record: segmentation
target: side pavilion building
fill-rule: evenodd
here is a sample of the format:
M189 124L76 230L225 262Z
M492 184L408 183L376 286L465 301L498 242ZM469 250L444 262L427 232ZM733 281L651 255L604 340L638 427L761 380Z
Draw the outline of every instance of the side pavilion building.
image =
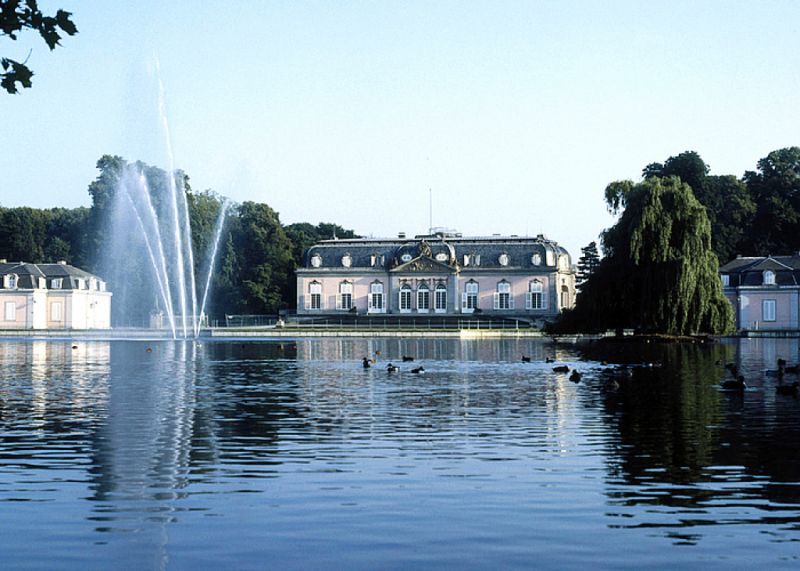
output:
M761 330L794 331L800 330L800 254L759 257L738 257L719 268L724 294L733 306L735 319L735 326L738 331L756 331Z
M563 309L572 307L575 299L575 273L569 253L555 242L544 237L495 236L487 237L465 237L458 233L438 232L407 239L402 232L397 239L335 239L318 242L305 253L303 266L297 270L297 313L303 315L340 314L344 313L371 314L450 315L481 313L543 321L554 318Z
M37 264L0 260L0 329L109 329L110 325L111 292L107 291L105 282L96 276L64 262Z

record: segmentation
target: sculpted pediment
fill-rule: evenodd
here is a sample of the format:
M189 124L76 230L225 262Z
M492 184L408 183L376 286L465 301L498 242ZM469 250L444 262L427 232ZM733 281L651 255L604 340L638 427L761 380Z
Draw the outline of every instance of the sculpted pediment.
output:
M390 271L395 272L424 272L428 273L433 272L447 273L449 274L455 272L454 268L446 264L437 261L427 256L418 256L418 257L397 266Z

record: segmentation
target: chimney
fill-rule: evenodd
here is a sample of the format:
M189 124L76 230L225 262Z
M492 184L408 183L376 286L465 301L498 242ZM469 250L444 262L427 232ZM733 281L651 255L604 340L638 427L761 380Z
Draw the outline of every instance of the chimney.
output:
M406 233L404 232L399 232L398 234L398 238L401 239L405 239L406 237Z
M60 260L59 259L58 264L62 265L66 265L67 264L65 260Z

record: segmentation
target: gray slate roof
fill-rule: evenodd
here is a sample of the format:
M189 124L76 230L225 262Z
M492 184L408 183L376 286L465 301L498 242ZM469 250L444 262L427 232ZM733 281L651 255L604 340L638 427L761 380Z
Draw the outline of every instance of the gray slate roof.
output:
M317 255L321 260L320 270L348 270L342 263L342 258L348 254L352 259L351 269L389 271L421 256L425 256L454 268L464 269L464 255L480 257L479 265L472 262L468 265L469 269L553 269L557 264L559 255L566 255L572 264L568 252L554 241L547 239L543 236L531 237L508 236L470 237L443 235L425 235L407 239L345 239L321 241L307 250L304 257L304 268L315 269L310 260ZM510 260L506 266L502 266L499 260L501 254L506 254ZM538 254L541 259L540 266L535 265L532 261L533 254ZM547 265L547 251L552 253L553 264ZM376 256L376 264L372 264L372 256ZM426 245L430 249L429 253L425 252Z
M788 286L800 284L800 254L786 256L746 257L739 257L720 267L720 273L729 275L730 287L747 286L763 286L763 273L768 270L775 273L775 283L779 286Z
M35 264L23 262L0 262L0 276L14 274L18 275L18 289L32 289L37 287L38 278L43 277L47 279L47 288L52 290L51 279L56 278L62 278L62 284L61 289L77 289L77 278L88 280L92 278L102 281L102 279L90 273L73 266L61 263L51 263ZM4 288L3 283L0 279L0 289Z

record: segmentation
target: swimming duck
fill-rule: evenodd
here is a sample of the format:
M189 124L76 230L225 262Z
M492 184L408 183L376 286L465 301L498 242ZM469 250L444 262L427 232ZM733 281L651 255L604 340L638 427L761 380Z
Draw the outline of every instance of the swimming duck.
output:
M553 367L553 371L555 372L562 373L566 373L570 370L568 366L564 365L560 365L560 366Z
M410 356L404 356L406 355L402 356L402 361L405 362L412 362L414 361L414 357Z
M723 389L728 390L733 390L742 391L746 388L746 384L742 375L739 375L736 380L728 380L724 381L721 385Z
M521 358L521 361L524 362L531 362L531 358L528 356L523 355Z
M73 351L74 349L78 349L78 346L76 345L72 345L71 349L72 347Z
M396 366L391 363L390 362L387 366L387 372L391 373L399 371L399 367Z
M145 349L146 353L152 353L152 348L150 347L148 347Z
M555 361L555 359L548 357L545 360L546 363L554 363Z
M579 383L582 377L582 375L579 371L575 370L573 370L569 377L570 382Z
M369 359L366 357L364 357L362 361L362 367L365 369L367 369L371 367L371 363Z
M423 366L421 366L411 370L411 373L418 374L424 374L425 370Z

